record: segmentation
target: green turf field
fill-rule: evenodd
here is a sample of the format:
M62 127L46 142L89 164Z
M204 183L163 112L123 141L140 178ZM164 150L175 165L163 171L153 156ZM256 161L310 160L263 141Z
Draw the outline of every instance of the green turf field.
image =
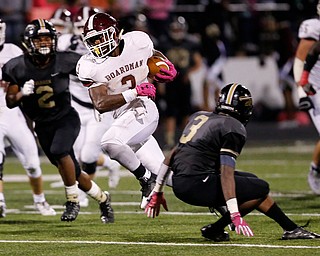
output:
M65 200L63 188L51 188L50 183L57 180L57 171L45 161L42 165L44 174L44 182L47 199L57 212L56 216L44 217L37 214L32 207L33 202L30 188L23 170L15 158L10 157L5 162L5 193L8 210L6 218L0 219L0 255L22 255L26 256L51 255L120 255L156 255L179 255L183 256L194 255L269 255L320 255L320 240L305 240L281 241L282 230L278 225L266 217L256 212L245 217L256 236L249 238L230 232L231 242L215 243L201 237L200 228L205 225L214 222L217 218L208 212L206 208L193 207L183 203L175 198L170 188L165 189L169 212L162 212L158 218L149 220L139 208L140 195L138 182L131 176L126 175L121 178L119 186L115 189L109 190L112 196L115 213L115 223L106 225L100 224L98 205L92 199L88 208L82 208L77 220L71 223L60 222L60 218ZM302 226L310 220L309 230L320 233L320 198L312 194L307 183L308 168L313 148L312 144L298 144L283 147L279 146L267 147L247 146L236 164L239 169L253 172L270 183L271 190L274 198L290 217ZM107 189L107 182L106 171L101 171L96 179L98 184Z

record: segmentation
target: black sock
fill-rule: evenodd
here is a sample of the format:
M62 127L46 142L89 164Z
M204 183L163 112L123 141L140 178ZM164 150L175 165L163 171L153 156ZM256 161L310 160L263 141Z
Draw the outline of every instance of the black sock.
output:
M230 224L231 222L230 214L226 214L224 215L217 221L213 224L211 225L215 228L213 229L219 230L223 230L226 226Z
M146 171L145 167L141 164L140 165L137 169L132 172L135 176L138 180L139 178L143 177Z
M276 203L274 203L271 207L265 214L265 215L269 217L278 223L283 229L287 231L291 231L298 227L293 221L288 218L282 210L278 207Z

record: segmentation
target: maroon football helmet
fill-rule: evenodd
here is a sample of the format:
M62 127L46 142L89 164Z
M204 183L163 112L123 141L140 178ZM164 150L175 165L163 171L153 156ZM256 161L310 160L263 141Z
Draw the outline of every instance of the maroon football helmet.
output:
M64 8L57 8L52 15L52 16L49 21L54 25L57 31L58 32L62 34L70 33L71 32L72 24L72 16L70 11Z
M116 19L106 13L98 13L89 17L85 24L83 34L84 38L84 42L86 46L96 58L104 58L108 57L113 50L118 46L121 38L121 34L118 27L118 23Z
M97 8L86 6L84 6L79 9L73 18L73 33L76 35L82 35L84 26L89 17L95 14L100 12L101 11Z

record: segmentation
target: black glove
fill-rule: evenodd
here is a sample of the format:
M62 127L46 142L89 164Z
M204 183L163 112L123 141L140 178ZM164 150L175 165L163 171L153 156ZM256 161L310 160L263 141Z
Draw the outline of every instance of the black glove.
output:
M299 109L300 111L304 111L308 112L310 109L314 108L314 106L310 98L307 96L308 97L304 97L300 98L299 103Z

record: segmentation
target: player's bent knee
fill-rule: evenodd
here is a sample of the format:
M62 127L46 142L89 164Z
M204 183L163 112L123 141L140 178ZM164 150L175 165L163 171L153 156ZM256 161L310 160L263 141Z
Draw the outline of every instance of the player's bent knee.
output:
M114 143L104 143L100 146L102 146L102 151L107 154L108 154L111 159L117 159L117 156L126 149L123 148L127 147L126 145Z
M94 174L96 171L97 162L89 163L82 162L82 170L86 172L88 174Z
M35 168L29 167L31 168L26 168L26 170L28 177L35 178L39 178L42 174L42 172L40 167Z

